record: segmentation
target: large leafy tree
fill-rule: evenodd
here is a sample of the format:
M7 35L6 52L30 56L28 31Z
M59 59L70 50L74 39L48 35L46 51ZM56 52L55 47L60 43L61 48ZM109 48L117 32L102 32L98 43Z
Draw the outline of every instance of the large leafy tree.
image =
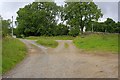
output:
M40 36L41 35L54 35L53 32L54 29L57 23L56 18L56 17L58 13L58 6L53 2L34 2L31 4L27 5L23 8L22 8L17 12L18 16L17 19L18 25L17 29L18 28L17 30L18 34L24 34L25 36L34 35Z
M71 27L77 27L73 29L77 29L79 28L81 31L81 35L83 32L84 27L88 27L88 24L92 21L90 20L98 21L99 18L103 16L102 15L101 11L98 7L94 2L66 2L65 7L64 5L64 10L61 16L63 18L61 19L67 22L67 26L68 25ZM72 29L74 28L71 28L72 32L73 31ZM74 30L75 31L77 30Z

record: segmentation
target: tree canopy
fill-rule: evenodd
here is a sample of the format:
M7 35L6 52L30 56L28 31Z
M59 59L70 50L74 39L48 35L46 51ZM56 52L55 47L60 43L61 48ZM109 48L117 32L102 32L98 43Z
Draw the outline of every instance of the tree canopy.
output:
M83 28L88 26L88 22L89 23L93 20L98 21L99 18L103 16L102 15L101 11L98 7L94 2L66 2L65 6L63 10L64 10L62 16L61 15L62 19L62 20L66 21L69 26L70 24L70 27L77 27L75 28L78 29L80 28L81 29L81 33L83 33ZM72 30L73 28L70 29ZM77 31L76 33L78 33Z
M104 22L98 22L99 18L101 18L103 15L101 11L98 7L94 2L65 2L65 5L63 6L57 6L55 2L34 2L32 3L27 5L23 8L20 8L18 12L16 13L18 14L17 19L17 24L18 24L15 32L17 36L25 35L26 36L44 36L42 35L49 36L67 35L76 36L80 34L80 31L82 35L83 33L83 29L86 28L86 31L90 31L105 32L119 32L119 27L118 27L120 23L119 22L117 23L111 19L109 18ZM59 23L59 20L61 20L61 23ZM62 24L65 23L67 24Z
M21 8L17 13L18 15L17 19L18 25L18 29L17 29L19 33L19 34L23 34L27 36L34 35L39 35L37 36L44 35L54 35L53 32L55 27L57 23L56 20L56 16L58 13L58 9L57 5L53 2L34 2L31 4L27 5L23 8Z
M93 26L93 31L96 32L101 32L114 33L119 33L120 29L120 22L116 22L112 19L111 18L107 18L107 20L103 22L92 22L93 25L92 26L91 26L87 27L87 31L92 31L92 27Z

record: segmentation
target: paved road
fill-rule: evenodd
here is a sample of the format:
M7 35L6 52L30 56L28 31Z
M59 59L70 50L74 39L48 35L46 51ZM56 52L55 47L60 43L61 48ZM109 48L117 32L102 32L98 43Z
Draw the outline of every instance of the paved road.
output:
M27 45L29 52L28 51L28 56L19 64L13 69L4 75L3 77L14 78L117 78L118 76L118 62L117 55L112 55L112 54L108 56L104 55L101 55L87 54L85 51L77 49L74 45L73 45L71 40L56 40L59 42L59 46L56 48L55 49L51 48L47 48L36 44L35 41L27 40L23 40L22 38L21 42L22 41ZM67 48L65 48L64 45L66 43L70 46Z

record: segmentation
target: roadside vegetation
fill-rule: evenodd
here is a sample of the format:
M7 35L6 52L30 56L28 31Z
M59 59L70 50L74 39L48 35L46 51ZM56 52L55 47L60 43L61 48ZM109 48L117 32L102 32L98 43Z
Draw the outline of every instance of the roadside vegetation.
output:
M45 46L54 48L58 46L58 42L52 39L49 39L41 38L35 42L39 43L38 44Z
M0 38L0 76L2 73L2 40Z
M2 70L3 74L12 68L19 62L24 59L24 58L26 55L27 50L25 44L20 41L17 39L16 39L9 37L5 37L4 39L3 37L2 46Z
M25 39L32 40L45 39L60 40L72 40L76 37L70 36L38 36L40 37L32 36L28 36L30 37L26 37Z
M118 53L118 34L90 34L92 35L87 35L83 37L79 37L75 38L73 42L75 45L77 47L81 49L87 50L90 51L88 50L93 51L105 51Z

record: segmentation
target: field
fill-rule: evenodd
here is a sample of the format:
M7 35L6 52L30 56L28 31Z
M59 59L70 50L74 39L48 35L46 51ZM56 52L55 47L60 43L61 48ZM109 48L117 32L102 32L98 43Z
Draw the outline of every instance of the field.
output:
M75 45L77 47L81 49L93 51L106 51L113 52L117 53L118 51L118 35L116 34L90 34L92 35L87 35L82 38L80 37L75 38L73 42Z
M5 37L7 38L4 38L2 43L3 47L2 45L2 52L3 50L2 55L2 70L3 74L12 68L19 62L23 59L24 59L25 56L27 51L25 44L24 44L20 41L18 39L14 39L10 37Z

